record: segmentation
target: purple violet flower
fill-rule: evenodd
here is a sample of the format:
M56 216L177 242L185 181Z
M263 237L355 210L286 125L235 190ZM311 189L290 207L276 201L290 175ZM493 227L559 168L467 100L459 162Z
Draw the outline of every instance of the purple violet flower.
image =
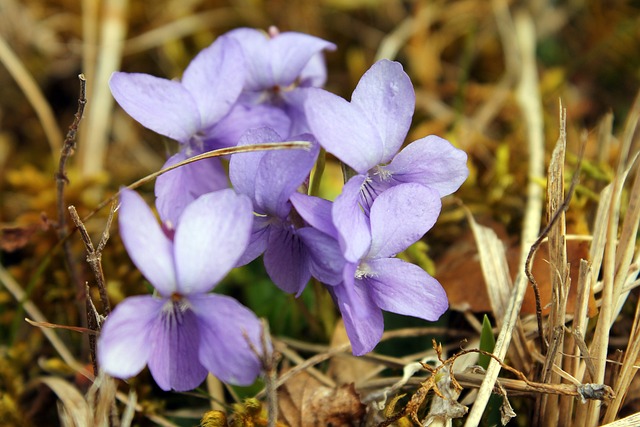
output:
M346 260L338 243L338 232L331 220L331 203L325 200L299 194L294 195L291 200L297 211L312 227L302 228L298 233L310 252L311 268L314 277L326 284L342 315L354 355L361 355L373 350L381 338L384 328L382 310L412 316L431 321L437 320L448 308L447 296L441 285L421 268L394 257L422 237L435 223L441 208L440 194L433 189L416 183L405 183L393 187L380 194L370 205L370 241L368 252L354 262Z
M415 97L411 81L399 63L381 59L364 74L353 93L351 103L322 89L308 88L305 104L305 109L309 126L320 145L354 170L356 174L345 185L342 192L333 205L333 220L339 233L339 241L347 259L354 262L367 253L371 241L369 219L370 208L374 200L386 190L402 183L418 183L437 191L441 197L452 193L462 184L468 175L465 153L454 147L447 141L436 136L428 136L412 143L399 153L410 126L415 104Z
M285 111L292 120L291 131L279 134L286 136L295 135L308 132L304 111L305 88L322 86L326 80L326 67L322 54L323 50L336 50L335 44L310 35L296 32L279 32L277 28L271 27L267 33L253 28L241 28L230 31L226 34L238 41L243 49L247 63L247 77L241 99L241 103L253 105L259 104L268 105Z
M308 150L281 150L240 153L232 156L229 166L229 177L236 191L251 198L255 215L251 240L238 265L244 265L264 253L264 263L266 271L275 284L286 292L300 294L311 276L307 251L297 235L297 228L304 224L291 208L290 198L307 179L318 155L319 147L310 135L301 135L292 140L312 141L312 148ZM261 143L282 141L281 137L271 129L264 128L248 131L241 139L237 145L251 145Z
M113 377L128 378L140 372L147 363L156 383L164 390L186 391L197 387L210 371L224 382L244 385L252 383L260 372L260 363L248 344L248 339L256 349L260 348L261 324L252 312L232 298L208 293L234 266L244 251L249 238L252 220L251 203L247 197L235 194L230 188L201 196L186 207L173 234L164 232L149 208L138 194L130 190L122 191L119 221L122 240L133 262L156 289L158 296L135 296L123 300L109 316L103 326L98 343L98 360L103 369Z

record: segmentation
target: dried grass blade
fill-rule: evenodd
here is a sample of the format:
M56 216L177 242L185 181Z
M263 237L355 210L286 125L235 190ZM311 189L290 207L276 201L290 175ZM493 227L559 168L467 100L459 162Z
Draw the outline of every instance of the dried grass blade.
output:
M523 248L519 272L523 271L528 249L535 240L540 230L542 203L542 191L535 181L544 175L544 147L542 109L539 90L535 57L535 30L530 16L523 13L517 17L515 26L522 63L521 81L518 90L518 98L522 111L523 116L527 122L529 154L529 183L527 187L527 205L523 222L522 241ZM516 279L512 295L503 320L503 324L496 342L496 347L493 354L499 359L503 360L508 350L528 283L526 276L520 272ZM474 426L479 425L483 414L500 371L500 365L493 359L490 363L474 404L470 411L464 426Z
M111 74L119 69L127 26L126 19L128 0L108 0L103 2L103 6L99 50L96 57L97 65L96 73L93 79L93 91L90 95L92 106L88 110L86 128L91 131L82 133L80 146L82 171L85 176L94 175L102 170L106 153L109 131L108 127L113 109L113 98L110 92L108 84Z
M50 388L58 397L62 403L62 408L59 408L60 412L60 417L65 427L82 427L92 425L91 420L91 414L89 406L87 402L80 392L72 385L68 382L60 378L54 377L45 377L38 380ZM101 427L105 424L98 424L97 427Z

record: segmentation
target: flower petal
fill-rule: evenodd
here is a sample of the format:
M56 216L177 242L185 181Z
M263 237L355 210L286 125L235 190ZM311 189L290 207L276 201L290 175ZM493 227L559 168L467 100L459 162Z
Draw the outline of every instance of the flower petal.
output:
M119 303L109 315L102 327L98 341L97 350L98 363L108 374L117 378L126 379L137 375L147 363L152 352L152 345L149 337L154 323L160 315L163 304L163 300L147 296L134 296L126 299Z
M184 72L182 83L191 94L197 104L201 120L201 128L205 129L216 123L229 112L241 93L244 83L246 71L244 58L239 44L232 38L221 36L214 43L199 53L192 61Z
M199 350L201 342L200 329L198 319L192 310L183 305L184 301L176 302L166 300L161 313L150 334L151 346L151 352L148 363L150 371L159 387L166 391L173 389L177 391L186 391L194 389L203 382L207 374L207 370L199 361Z
M308 74L312 69L305 70L312 58L323 50L335 50L336 46L332 43L316 37L306 34L294 32L283 32L269 40L270 58L270 63L271 71L274 81L277 85L286 87L294 83L299 78L300 78L304 69Z
M378 308L369 295L366 288L356 285L349 289L348 285L342 284L336 286L328 287L328 289L333 296L341 313L352 348L352 353L357 356L363 355L373 350L380 340L384 331L384 325L382 311Z
M373 202L370 213L371 235L371 247L366 258L384 258L393 256L403 251L418 240L435 224L441 209L441 200L439 194L434 190L419 184L408 183L395 186L383 191Z
M317 156L319 148L317 144L312 144L311 150L296 149L288 150L260 151L236 154L231 159L229 171L231 181L238 192L245 194L253 199L256 211L282 219L286 218L290 210L289 198L304 181L308 176ZM248 131L238 142L239 146L282 141L279 135L267 128ZM296 140L309 141L313 138L309 135L300 135Z
M296 297L300 295L311 276L310 267L310 258L306 247L298 235L297 236L287 224L282 224L285 226L272 226L270 231L268 244L264 254L264 262L265 268L269 276L276 285L285 292L296 294Z
M338 238L338 233L332 219L332 208L333 204L328 200L296 192L291 195L290 200L296 211L308 224L326 234L336 239Z
M410 127L415 105L415 95L411 81L400 63L384 59L375 63L362 77L353 93L351 103L361 111L373 126L383 144L383 149L382 159L377 163L387 163L393 158L401 147Z
M360 189L366 178L360 174L351 178L344 186L342 192L333 203L332 214L334 224L339 233L339 241L345 258L349 261L356 262L362 258L368 251L371 243L370 224L360 205Z
M245 90L252 91L260 91L274 86L275 84L269 63L270 55L270 51L268 46L269 40L265 33L256 29L250 28L238 28L226 33L227 36L235 39L240 45L244 53L246 60L247 74L245 84Z
M249 130L264 128L269 128L275 131L279 135L289 136L291 126L291 121L287 114L281 109L267 104L249 105L241 103L235 104L230 113L220 120L207 134L204 141L206 150L212 150L227 147L236 146L243 135ZM279 137L279 141L282 141L282 137Z
M316 88L308 88L305 103L305 109L308 124L313 134L323 148L359 173L364 174L371 168L379 164L383 160L385 146L380 133L375 130L375 124L370 121L359 108L355 107L345 100L327 91Z
M181 83L152 76L147 74L114 72L109 82L112 94L120 106L132 117L142 125L158 133L186 144L201 128L200 115L195 101L190 93Z
M213 288L235 265L245 250L250 236L253 218L250 200L245 196L237 195L231 188L204 195L192 202L183 212L176 230L174 241L175 260L178 280L178 291L184 295L206 292Z
M186 206L201 195L229 187L226 173L218 158L208 158L179 167L158 177L155 184L156 206L161 219L164 223L168 222L174 227L178 224L179 218ZM187 155L182 151L173 156L163 165L163 169L178 163L186 159Z
M176 289L176 274L174 269L173 244L169 238L165 235L151 210L137 193L128 189L123 189L120 196L119 221L120 234L124 245L132 261L152 285L164 296L170 296Z
M226 296L211 294L203 294L190 297L192 307L197 316L201 334L201 343L199 351L199 360L207 369L223 382L238 385L249 385L255 380L260 371L260 362L249 346L248 342L252 343L253 347L260 352L262 348L261 341L262 327L255 314L234 299Z
M416 182L434 189L443 197L456 191L466 179L469 173L466 163L468 158L465 152L456 148L446 140L434 135L430 135L406 146L392 161L386 168L392 175L393 179L402 182Z
M431 321L437 320L448 308L448 302L446 293L438 281L429 275L422 269L415 265L396 258L385 258L367 261L368 268L373 272L360 281L370 290L370 294L378 307L389 312L416 317Z
M335 285L341 282L344 268L346 262L336 239L312 227L305 227L297 230L297 234L303 242L310 256L310 271L313 276L321 282L328 285Z
M236 268L247 264L259 257L266 249L268 242L269 233L271 229L271 223L269 217L254 214L251 234L247 248L236 264Z
M315 163L320 148L310 135L301 135L295 139L301 141L308 141L313 144L310 150L300 149L266 151L261 160L256 178L256 203L267 213L280 218L284 218L289 214L291 206L288 199L304 183Z

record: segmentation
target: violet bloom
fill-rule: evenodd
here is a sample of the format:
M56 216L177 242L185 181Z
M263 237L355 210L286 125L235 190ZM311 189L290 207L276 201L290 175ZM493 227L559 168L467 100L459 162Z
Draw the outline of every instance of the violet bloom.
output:
M300 294L310 278L308 253L297 234L297 228L303 225L291 208L290 198L307 179L317 157L319 148L310 135L302 135L294 139L313 142L311 149L260 151L236 154L230 159L229 170L230 180L236 191L251 198L255 215L251 240L245 253L240 260L239 265L248 263L263 253L265 269L274 283L283 290L290 293ZM265 128L246 132L237 145L246 145L282 141L281 137L270 129Z
M246 73L244 56L238 42L229 37L222 36L196 56L185 70L181 81L168 80L145 74L117 72L111 76L110 87L114 98L127 113L144 126L156 132L179 142L181 149L164 164L165 168L195 155L218 148L234 146L239 138L248 128L267 126L277 129L289 129L290 121L285 113L262 106L244 106L236 103L244 85ZM191 201L203 194L228 187L225 171L218 158L210 158L178 168L159 177L156 183L157 207L163 219L172 227L176 224L182 211Z
M308 122L312 132L321 146L355 171L356 175L348 181L333 206L333 219L339 233L341 245L348 260L357 261L367 252L370 243L369 226L369 216L371 205L375 198L386 190L402 183L418 183L437 191L441 197L452 193L462 184L468 175L466 164L466 154L438 136L428 136L410 144L399 153L410 126L415 104L415 97L411 81L399 63L381 59L364 74L353 93L351 103L322 89L308 89L305 107Z
M420 267L394 257L422 237L435 223L441 208L440 194L435 190L416 183L404 183L388 189L373 201L370 207L370 242L368 251L354 263L345 259L337 241L338 233L331 221L331 202L302 195L294 195L292 201L298 213L312 226L299 230L299 234L309 249L313 275L326 284L342 315L354 355L361 355L373 350L379 341L384 330L382 310L432 321L437 320L448 308L447 296L441 285Z
M309 132L304 115L304 105L305 88L322 86L326 80L326 68L322 54L323 50L335 50L336 46L332 43L311 35L295 32L279 32L276 27L271 27L268 33L253 28L241 28L230 31L226 34L238 41L245 54L247 69L247 76L240 103L254 105L267 105L285 111L292 121L290 131L280 134L286 136Z
M98 361L106 373L119 378L129 378L139 373L147 363L156 383L164 390L186 391L197 387L210 371L224 382L244 385L252 383L260 371L260 363L248 344L249 339L256 348L260 348L261 324L252 312L232 298L208 293L234 266L246 247L252 222L251 203L247 197L235 194L230 188L202 196L185 208L174 234L168 236L159 225L152 212L139 195L131 190L122 191L119 223L122 240L133 262L156 289L158 296L133 296L122 301L108 317L102 329L98 343Z

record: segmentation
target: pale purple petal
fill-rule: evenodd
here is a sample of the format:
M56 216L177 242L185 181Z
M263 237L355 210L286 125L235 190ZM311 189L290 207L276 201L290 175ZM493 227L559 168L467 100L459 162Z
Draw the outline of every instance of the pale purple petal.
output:
M397 185L382 192L373 202L370 213L371 237L371 247L366 258L382 258L391 257L404 250L417 241L435 224L441 209L441 200L439 195L436 191L422 185L409 183Z
M366 178L360 174L350 179L344 186L342 192L333 203L332 214L334 224L339 233L339 241L345 258L349 261L356 262L364 256L369 249L371 243L370 224L360 205L360 189Z
M217 122L229 112L242 90L246 74L244 58L239 45L236 41L224 36L219 38L211 45L202 51L194 58L185 71L182 79L182 83L192 95L199 109L201 120L201 128L206 128Z
M183 212L174 237L174 252L178 281L178 291L184 295L206 292L213 288L235 265L245 250L250 236L253 218L250 200L246 196L237 195L231 188L204 195L192 202Z
M380 340L384 331L384 325L382 312L371 299L366 289L358 285L352 286L350 290L347 285L342 284L328 288L334 299L341 313L352 348L352 353L357 356L363 355L373 350Z
M125 299L111 312L102 327L98 341L97 348L98 363L108 374L117 378L126 379L136 375L144 368L153 350L149 337L154 323L160 315L164 300L146 296L137 296Z
M312 146L309 150L303 149L277 150L265 152L261 160L256 178L256 202L265 212L284 219L290 211L289 197L304 183L315 163L319 151L319 147L310 135L301 135L295 140L312 142Z
M308 224L326 234L336 239L338 238L338 233L333 223L332 214L332 209L333 203L325 199L296 192L291 195L290 200L296 211Z
M186 391L194 389L202 383L206 377L208 371L199 361L198 357L201 341L200 327L198 319L193 311L183 305L186 301L173 302L167 299L161 313L154 325L149 336L150 341L149 369L154 379L160 388L166 391L173 389L177 391Z
M387 163L393 158L401 147L409 129L415 106L415 96L412 84L408 76L403 70L400 63L384 59L375 63L362 77L353 93L351 102L369 121L373 126L372 131L376 132L378 139L382 141L383 147L382 159L376 163Z
M258 215L254 215L252 230L249 242L245 251L235 266L239 267L249 263L261 255L267 247L269 234L271 227L271 221L269 217Z
M300 294L311 277L310 268L310 258L306 247L300 238L291 228L284 224L284 226L273 226L270 231L268 244L264 254L264 263L266 271L273 282L282 290L289 293Z
M114 72L109 82L112 94L120 106L132 117L142 125L160 134L184 143L185 143L201 129L200 115L195 100L189 92L181 83L152 76L147 74Z
M468 158L465 152L456 148L447 141L437 136L430 135L406 146L393 160L386 168L392 175L393 179L400 182L416 182L430 187L438 191L441 198L456 191L465 180L469 173L466 163Z
M343 99L327 91L316 88L308 88L305 109L308 124L313 134L323 148L359 173L364 174L371 168L381 163L384 156L385 143L381 138L381 134L375 128L375 124L370 121L359 108L352 105Z
M361 280L363 286L370 290L371 297L381 309L394 313L416 317L431 321L437 320L448 308L448 302L446 293L438 281L429 275L420 267L397 258L384 258L382 259L370 260L366 262L368 269L371 273Z
M210 294L204 294L190 297L190 302L197 317L200 328L201 340L199 351L199 360L208 370L225 383L240 385L249 385L254 381L260 372L260 362L248 344L249 341L258 352L262 351L261 339L262 327L255 314L232 298L220 295Z
M176 289L176 274L174 269L173 244L169 238L165 235L152 211L138 194L131 190L123 189L120 196L119 221L120 234L124 245L134 264L158 291L162 296L170 296Z
M262 128L269 128L285 138L290 135L291 121L287 114L281 109L268 104L263 104L251 105L238 103L234 106L229 114L223 118L209 131L205 137L205 149L210 150L227 147L236 146L244 133L250 130ZM279 137L281 142L283 137Z
M168 222L174 227L178 224L180 215L186 206L201 195L229 187L226 174L219 158L208 158L191 163L168 172L158 177L155 185L156 207L163 222ZM173 156L163 165L163 169L187 159L186 154L182 151Z
M302 72L313 57L323 50L335 50L336 46L332 43L316 37L306 34L294 32L284 32L269 40L271 73L274 81L277 85L286 87L294 83L300 77ZM307 73L315 70L308 68Z
M297 230L298 235L306 247L310 257L310 271L313 277L325 284L330 285L336 285L342 282L343 278L343 272L346 262L336 239L312 227L305 227Z
M230 180L238 192L249 196L254 201L254 207L257 212L271 215L283 219L287 216L290 210L289 198L306 179L315 161L318 151L318 144L313 144L310 150L299 149L266 151L259 151L235 154L231 159L229 169ZM238 146L257 144L282 141L279 135L267 128L248 131L239 141ZM298 140L311 140L310 134L296 138Z
M244 53L246 60L247 74L245 84L245 90L254 91L258 91L272 87L275 83L271 73L270 60L269 39L266 33L253 28L239 28L228 32L226 35L233 38L238 41Z
M299 75L300 81L300 87L321 87L325 84L327 77L327 69L323 53L317 53L311 57L309 61ZM326 49L330 51L335 49Z

